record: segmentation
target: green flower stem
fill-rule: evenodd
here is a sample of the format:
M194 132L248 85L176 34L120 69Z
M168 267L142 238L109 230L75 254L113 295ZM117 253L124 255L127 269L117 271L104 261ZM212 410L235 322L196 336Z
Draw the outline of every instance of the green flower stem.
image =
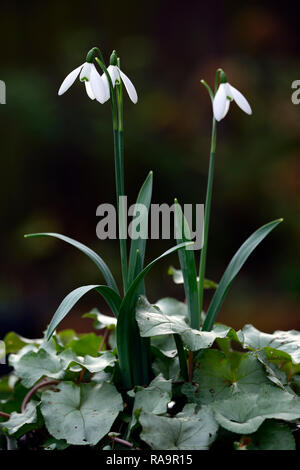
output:
M122 91L121 94L117 91L117 102L115 96L114 89L111 78L103 62L97 57L94 58L106 75L110 88L110 92L112 115L113 124L114 146L115 175L116 185L116 192L118 212L119 224L121 234L120 239L120 244L121 264L124 295L127 290L127 258L126 239L121 237L127 235L124 233L125 217L124 206L120 202L120 197L124 195L124 161L123 130L123 110Z
M176 345L177 348L179 361L181 374L184 380L188 382L188 373L186 357L183 345L182 340L179 334L174 334L174 338Z
M199 284L198 289L199 307L199 311L201 315L203 305L204 285L205 272L208 240L209 225L210 219L211 203L213 183L214 169L215 154L216 146L216 121L213 117L212 126L211 147L209 165L208 181L207 185L206 200L205 205L204 228L204 232L203 245L201 253L199 271Z
M118 114L118 160L120 175L120 194L122 197L125 193L124 184L124 145L123 122L123 94L122 83L120 79L120 83L116 85L117 106ZM124 294L126 293L128 285L128 279L127 256L127 249L126 238L120 237L120 243L121 261L123 284ZM123 235L126 236L126 230L124 208L119 206L119 223L121 234L125 234ZM120 60L118 57L118 67L120 67Z

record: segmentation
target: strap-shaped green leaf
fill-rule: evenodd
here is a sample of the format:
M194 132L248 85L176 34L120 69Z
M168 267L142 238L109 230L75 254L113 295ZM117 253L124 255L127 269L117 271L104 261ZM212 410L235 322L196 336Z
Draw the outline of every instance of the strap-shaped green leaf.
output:
M250 236L239 249L231 260L221 279L218 287L211 301L203 327L203 331L210 331L213 327L220 309L231 285L233 281L250 255L261 241L276 227L281 223L283 219L278 219L261 227Z
M117 285L113 276L110 270L102 258L96 253L91 249L83 244L73 239L58 233L50 233L47 232L43 233L39 233L29 234L25 235L25 238L44 237L53 237L59 239L68 243L75 247L88 256L96 265L103 275L106 281L108 286L110 287L118 293L119 293Z
M198 298L198 289L197 276L194 252L193 250L179 250L178 255L181 269L183 277L185 294L188 307L188 311L191 328L199 330L200 326L200 318ZM176 198L175 201L175 221L176 233L180 234L180 238L176 240L178 244L186 241L190 241L190 229L187 221Z
M136 359L132 357L131 350L131 336L136 327L135 312L135 306L137 293L140 285L146 275L149 271L159 260L172 253L194 243L192 242L188 242L177 245L168 250L148 264L136 277L129 287L120 307L117 326L117 343L120 366L124 388L129 388L133 385L132 368L132 362Z
M132 239L131 243L129 260L128 273L128 285L130 285L135 277L135 272L137 264L136 261L137 252L139 252L141 268L143 268L145 254L146 242L146 238L139 238L135 239ZM148 175L146 179L141 188L137 198L136 204L140 204L144 205L147 209L147 219L148 217L148 211L150 206L152 194L153 178L153 172L151 171ZM142 224L147 224L149 220L145 220Z
M112 310L115 316L118 316L119 309L121 304L121 298L113 289L108 286L104 285L86 285L78 288L69 293L64 299L59 306L54 315L48 327L46 335L46 339L49 340L57 327L70 311L77 302L88 292L94 289L102 295Z

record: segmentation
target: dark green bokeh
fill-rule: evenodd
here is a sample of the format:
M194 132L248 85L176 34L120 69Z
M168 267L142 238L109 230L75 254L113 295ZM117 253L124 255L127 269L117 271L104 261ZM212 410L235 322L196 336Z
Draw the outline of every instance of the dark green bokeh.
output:
M199 2L195 1L109 2L1 2L1 77L7 85L7 104L1 106L1 177L0 194L1 234L0 337L12 328L30 336L39 335L46 326L63 297L71 290L81 285L100 281L96 269L84 256L59 241L43 239L23 240L23 233L38 231L57 231L77 239L99 251L120 281L120 273L117 242L96 239L96 208L101 202L115 202L110 104L102 105L88 100L82 85L77 81L65 95L58 97L57 91L64 77L85 60L86 53L92 46L100 46L107 61L113 48L117 50L124 70L135 83L140 101L135 106L125 96L125 120L126 188L131 204L150 168L154 171L154 203L172 202L175 197L186 203L203 203L205 196L211 121L211 105L206 91L200 83L202 77L212 84L216 67L223 67L230 82L247 96L253 109L253 116L247 116L233 104L227 118L218 125L217 155L207 273L210 278L218 280L236 249L258 226L281 216L286 220L257 250L242 271L223 308L220 320L237 327L249 321L261 329L300 328L299 311L300 274L299 259L299 168L299 129L300 107L291 103L291 82L300 78L299 41L296 7L263 6L262 2ZM147 280L147 291L151 302L168 294L183 299L183 288L173 285L166 272L170 264L179 266L175 255L153 270ZM95 306L105 308L101 300L95 293L81 301L63 324L84 331L92 326L88 320L80 320L80 314ZM151 259L172 245L172 241L149 241L147 259Z

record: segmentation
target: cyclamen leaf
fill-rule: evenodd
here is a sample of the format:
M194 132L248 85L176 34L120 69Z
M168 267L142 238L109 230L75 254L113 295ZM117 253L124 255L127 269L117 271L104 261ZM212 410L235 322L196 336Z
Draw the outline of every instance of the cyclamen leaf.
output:
M97 329L104 329L102 328L114 329L118 320L114 317L109 316L101 313L96 309L93 309L91 312L87 313L82 316L84 318L90 318L94 320L94 328Z
M260 350L264 349L270 359L274 358L274 354L276 357L276 351L281 351L287 355L286 358L292 361L293 364L300 364L300 332L295 330L285 331L276 331L272 334L264 333L258 330L251 325L245 325L243 329L237 332L238 337L245 348L249 348L253 350Z
M240 393L235 394L226 400L218 400L210 405L214 413L215 418L222 427L232 432L240 434L250 434L256 431L264 421L266 419L275 419L288 421L292 421L300 417L300 398L297 396L281 389L273 385L263 384L259 384L256 392L247 393L247 395Z
M12 435L19 431L26 425L32 424L37 422L37 412L36 408L38 403L31 400L27 405L25 411L21 413L13 412L10 417L8 421L0 423L0 429L6 428L9 435Z
M183 275L182 271L171 266L168 271L168 274L171 275L175 284L183 284L184 282ZM216 289L218 286L218 284L213 281L208 279L204 279L204 289ZM199 277L197 277L197 282L199 281Z
M63 358L53 355L41 348L37 351L28 351L21 355L11 355L8 362L14 367L16 376L22 379L22 383L26 388L30 388L40 379L45 376L55 379L60 379L64 377L66 364L65 360Z
M146 337L150 337L159 335L176 334L180 334L183 342L190 350L194 351L207 348L212 345L216 338L225 338L231 329L222 325L217 325L212 332L204 332L190 328L186 322L186 318L183 314L185 305L173 299L162 299L155 305L151 305L145 297L140 297L136 309L136 317L140 330L141 336Z
M146 275L157 262L166 256L193 243L192 241L175 246L168 250L148 264L139 274L130 285L122 302L119 311L117 330L117 343L120 366L122 377L124 387L129 388L131 387L133 382L132 371L132 367L133 361L136 361L136 357L133 356L131 347L130 346L130 339L132 335L135 335L135 331L137 327L135 317L135 308L137 291Z
M57 238L70 244L78 249L90 258L96 265L103 275L106 281L108 286L112 288L116 293L119 293L117 285L111 272L106 264L100 256L88 247L81 243L73 239L58 233L42 232L44 233L39 233L29 234L25 235L25 238L48 237L52 237Z
M213 327L220 309L224 301L230 287L233 281L250 255L261 241L276 227L281 223L283 219L278 219L267 224L261 227L250 236L238 250L230 262L224 273L211 301L203 327L203 331L210 331Z
M68 382L64 382L58 385L58 391L56 392L49 390L43 392L41 400L41 411L44 417L46 426L50 434L57 439L65 439L69 444L78 445L96 445L110 430L119 413L123 408L123 402L121 396L113 385L106 383L101 385L97 385L90 383L78 386L73 383Z
M195 414L195 407L190 405L186 405L182 413L178 414L175 418L157 416L151 413L142 412L139 418L139 421L143 429L140 437L154 450L207 450L215 438L218 429L218 425L215 420L211 411L206 407L202 408Z
M161 415L167 413L167 404L171 401L172 389L172 385L171 380L165 380L161 373L150 383L148 387L142 388L136 392L130 428L134 426L136 422L135 413L137 410L152 413L156 415Z
M261 450L296 450L296 446L294 437L288 425L272 421L265 421L261 426L254 437L254 441L257 445L256 449Z

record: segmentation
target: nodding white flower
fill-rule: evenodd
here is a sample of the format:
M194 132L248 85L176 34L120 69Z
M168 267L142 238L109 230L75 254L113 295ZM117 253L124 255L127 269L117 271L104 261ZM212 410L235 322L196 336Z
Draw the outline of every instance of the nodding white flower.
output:
M75 81L79 74L80 81L84 82L87 94L91 100L95 99L102 104L109 99L109 92L107 95L107 89L106 85L97 70L93 63L85 62L70 73L66 77L60 87L57 95L61 95L64 93L70 88Z
M234 87L228 83L225 73L221 72L220 76L221 82L213 100L213 111L215 119L218 121L222 120L226 115L229 109L230 103L231 101L235 101L238 106L246 113L250 115L252 114L251 108L248 102L244 96Z
M136 104L138 100L138 98L136 90L133 84L129 78L123 73L117 65L109 65L108 69L107 70L111 78L114 88L116 84L120 84L122 80L129 96L129 97L134 104ZM108 80L105 74L104 73L101 77L103 80L105 84L108 96L110 96Z

